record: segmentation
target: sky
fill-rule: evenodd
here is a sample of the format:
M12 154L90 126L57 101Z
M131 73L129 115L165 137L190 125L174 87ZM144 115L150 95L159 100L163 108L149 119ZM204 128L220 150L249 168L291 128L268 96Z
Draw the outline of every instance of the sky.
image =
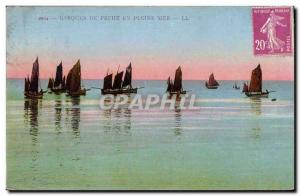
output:
M65 75L80 58L82 75L83 79L101 79L106 75L107 71L115 73L120 65L120 70L125 70L131 61L133 69L133 79L162 80L166 79L170 76L174 77L176 68L181 65L184 80L206 80L212 72L218 80L249 80L253 69L260 63L263 73L263 80L294 80L294 61L293 56L253 56L253 36L251 14L251 7L7 7L7 78L22 78L31 73L32 65L37 56L39 57L40 69L40 78L47 78L55 76L56 66L62 61ZM158 20L162 16L169 17L169 20ZM112 20L111 16L119 16L119 20ZM146 21L144 16L148 16Z

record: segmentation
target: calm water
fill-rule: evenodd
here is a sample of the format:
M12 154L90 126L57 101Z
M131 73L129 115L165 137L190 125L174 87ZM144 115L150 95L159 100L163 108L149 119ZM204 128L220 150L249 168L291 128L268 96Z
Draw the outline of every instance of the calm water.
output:
M197 95L196 105L201 109L193 110L160 110L155 108L150 111L124 108L116 110L100 110L98 103L101 96L99 90L89 90L87 96L75 99L68 98L64 95L46 94L41 101L23 100L23 80L7 80L7 188L12 189L203 189L292 189L294 185L294 101L293 82L264 81L264 88L277 91L270 95L270 99L248 99L240 91L232 89L233 82L227 81L222 81L219 90L207 90L204 86L204 81L184 81L184 88ZM135 81L135 86L145 86L138 92L144 96L151 93L157 93L161 95L165 92L166 81ZM85 80L85 87L97 86L102 85L102 81L90 80ZM42 87L46 86L47 81L42 81ZM271 99L276 97L277 101L272 103Z

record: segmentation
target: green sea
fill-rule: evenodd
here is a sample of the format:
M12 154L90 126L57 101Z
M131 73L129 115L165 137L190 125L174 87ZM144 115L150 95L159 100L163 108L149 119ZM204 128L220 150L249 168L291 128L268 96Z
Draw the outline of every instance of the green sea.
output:
M99 108L100 90L92 89L86 95L79 98L71 98L64 95L45 94L42 100L28 100L23 97L24 80L7 79L6 101L7 188L11 190L290 190L294 189L294 81L264 81L262 88L275 91L267 98L253 99L245 97L240 91L232 88L234 81L220 81L220 87L216 90L205 89L204 81L184 81L182 86L192 94L196 94L196 109L170 109L161 110L155 107L148 110L131 109L127 108L104 110ZM146 87L137 92L143 97L149 94L164 94L166 87L166 81L134 81L134 86ZM101 87L103 82L99 80L83 80L85 87ZM47 81L42 79L42 87L46 87ZM242 81L237 82L242 86Z

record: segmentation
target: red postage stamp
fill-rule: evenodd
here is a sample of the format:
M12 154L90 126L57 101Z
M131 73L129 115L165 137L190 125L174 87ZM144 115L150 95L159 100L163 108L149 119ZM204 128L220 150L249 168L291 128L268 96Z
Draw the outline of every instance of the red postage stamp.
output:
M291 7L264 7L262 8L252 8L253 33L253 39L254 55L270 55L291 54L293 49L292 48L292 25L291 23L292 11Z

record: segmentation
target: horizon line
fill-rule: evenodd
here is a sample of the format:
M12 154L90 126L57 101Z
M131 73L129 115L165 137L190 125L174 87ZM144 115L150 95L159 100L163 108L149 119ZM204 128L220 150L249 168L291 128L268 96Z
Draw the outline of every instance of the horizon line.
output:
M218 79L218 81L249 81L252 79ZM136 79L131 81L146 81L144 80L153 81L167 81L167 79ZM266 80L262 80L265 81L296 81L293 79L264 79ZM181 80L184 81L208 81L208 79L187 79L185 80ZM103 80L103 78L99 79L100 78L82 78L82 80ZM23 77L21 78L22 77L17 78L19 77L6 77L6 79L24 79ZM42 80L47 80L50 78L39 78Z

